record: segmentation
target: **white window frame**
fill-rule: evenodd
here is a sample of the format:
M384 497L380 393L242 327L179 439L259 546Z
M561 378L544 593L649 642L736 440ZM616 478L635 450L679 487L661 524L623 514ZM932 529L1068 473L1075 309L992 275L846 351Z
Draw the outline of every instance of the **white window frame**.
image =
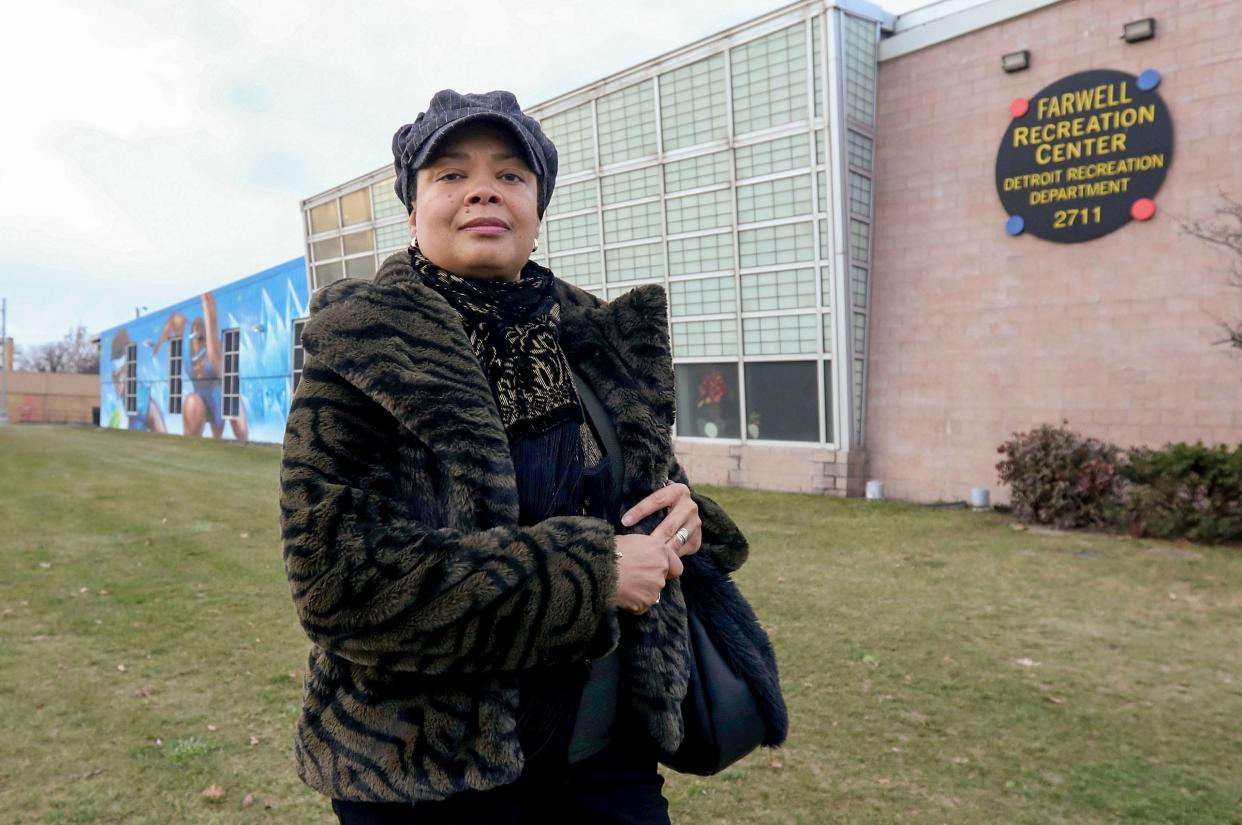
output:
M239 367L240 347L240 328L234 327L221 331L222 375L222 417L228 420L238 419L241 415L240 371Z
M291 363L292 373L291 394L296 391L300 383L304 369L298 366L298 355L302 356L304 366L304 349L301 343L301 339L304 328L309 317L295 318L292 325L292 348Z
M183 378L182 374L183 362L183 339L177 337L169 340L169 390L168 411L169 415L182 414L183 390Z
M124 398L125 410L127 414L137 414L137 346L134 342L126 346L126 373L124 383Z

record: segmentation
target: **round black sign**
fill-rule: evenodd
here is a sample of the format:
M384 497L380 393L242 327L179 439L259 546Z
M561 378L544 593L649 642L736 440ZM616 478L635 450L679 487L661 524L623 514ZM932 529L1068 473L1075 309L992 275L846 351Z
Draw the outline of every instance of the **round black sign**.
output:
M1001 201L1010 217L1006 226L1011 235L1029 233L1043 239L1067 243L1091 240L1110 233L1133 219L1148 220L1155 212L1154 196L1163 182L1172 159L1173 131L1169 111L1156 91L1160 81L1159 73L1150 69L1137 77L1115 70L1091 70L1066 77L1041 90L1034 98L1013 100L1010 109L1012 120L999 149L996 165L996 184Z

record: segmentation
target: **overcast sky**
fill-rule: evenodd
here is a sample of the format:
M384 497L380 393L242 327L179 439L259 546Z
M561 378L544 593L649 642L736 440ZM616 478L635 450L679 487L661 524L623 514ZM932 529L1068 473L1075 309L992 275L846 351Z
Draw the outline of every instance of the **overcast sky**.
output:
M710 2L515 0L463 3L410 0L350 3L289 0L92 0L40 0L12 5L0 30L0 100L6 123L0 139L0 296L8 298L8 333L19 347L54 340L80 320L93 334L133 317L136 306L156 309L303 254L299 201L391 161L389 146L395 127L414 118L437 89L477 91L508 87L526 107L779 7L781 0L714 0ZM894 14L927 4L927 0L888 0L879 4Z

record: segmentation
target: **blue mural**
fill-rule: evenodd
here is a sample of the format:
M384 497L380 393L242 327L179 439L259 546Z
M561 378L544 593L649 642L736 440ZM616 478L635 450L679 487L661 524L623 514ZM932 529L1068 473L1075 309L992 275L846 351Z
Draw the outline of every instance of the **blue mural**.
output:
M106 427L274 443L281 442L292 394L294 322L307 316L308 294L305 259L298 258L111 329L101 334L101 383L100 424Z

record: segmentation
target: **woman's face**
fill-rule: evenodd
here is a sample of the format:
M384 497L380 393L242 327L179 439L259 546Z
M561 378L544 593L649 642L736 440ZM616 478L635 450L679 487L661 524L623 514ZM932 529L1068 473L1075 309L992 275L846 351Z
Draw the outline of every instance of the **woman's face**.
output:
M434 264L461 277L485 279L516 280L531 253L538 230L537 179L506 130L490 125L465 125L446 138L439 154L417 171L415 208L408 221L423 254Z

